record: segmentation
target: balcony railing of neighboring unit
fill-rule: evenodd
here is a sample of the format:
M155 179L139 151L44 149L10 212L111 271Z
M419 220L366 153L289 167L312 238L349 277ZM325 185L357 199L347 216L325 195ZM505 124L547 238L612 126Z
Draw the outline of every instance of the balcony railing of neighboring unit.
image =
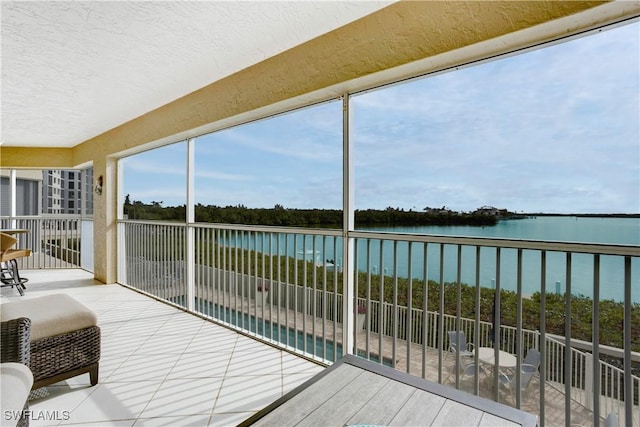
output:
M56 269L77 268L81 267L82 253L83 224L92 220L74 215L51 215L44 217L16 217L12 218L4 217L0 218L0 229L19 229L27 231L15 235L18 239L16 247L31 249L32 255L19 260L19 269ZM93 236L85 236L89 243L84 245L86 250L93 250Z

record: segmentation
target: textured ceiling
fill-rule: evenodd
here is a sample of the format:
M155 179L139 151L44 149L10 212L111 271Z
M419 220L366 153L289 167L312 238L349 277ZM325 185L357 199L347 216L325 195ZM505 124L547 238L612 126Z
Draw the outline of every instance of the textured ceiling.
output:
M375 11L391 3L387 1L220 1L176 2L13 2L1 1L1 142L6 146L71 147L231 74Z

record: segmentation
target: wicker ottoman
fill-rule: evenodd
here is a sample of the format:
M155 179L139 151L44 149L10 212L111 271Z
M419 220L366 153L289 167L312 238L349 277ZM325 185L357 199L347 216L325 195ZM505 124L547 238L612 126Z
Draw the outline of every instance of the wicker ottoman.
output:
M95 313L69 295L57 294L7 303L1 306L1 321L5 322L11 319L26 318L31 319L30 348L30 360L29 365L34 377L33 390L85 373L89 373L91 385L97 384L100 353L100 331Z

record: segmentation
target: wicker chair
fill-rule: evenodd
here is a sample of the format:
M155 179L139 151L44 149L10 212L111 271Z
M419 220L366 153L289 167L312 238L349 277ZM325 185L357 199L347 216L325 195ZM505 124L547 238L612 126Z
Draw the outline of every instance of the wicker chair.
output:
M0 323L0 341L2 344L0 347L0 362L4 364L10 362L20 363L29 366L30 360L30 327L31 323L28 318L19 318ZM21 416L16 425L22 427L29 425L28 408L28 392L25 398L25 402Z

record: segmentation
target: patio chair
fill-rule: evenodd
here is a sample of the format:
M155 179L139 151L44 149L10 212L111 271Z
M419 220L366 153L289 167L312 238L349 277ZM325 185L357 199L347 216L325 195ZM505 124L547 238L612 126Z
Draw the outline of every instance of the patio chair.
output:
M473 361L465 365L461 371L461 379L471 379L475 378L475 371L476 365ZM486 372L482 365L478 363L478 372L484 374L486 374Z
M20 277L17 263L17 259L30 256L32 251L28 249L11 249L16 244L17 240L15 237L5 233L0 233L0 275L1 287L7 287L5 286L15 287L21 295L24 295L24 291L26 288L25 284L28 280L25 278Z
M478 367L478 376L482 375L486 377L487 376L487 372L480 363L477 365L473 362L469 362L471 363L464 364L460 371L460 380L461 384L466 384L471 382L472 386L475 380L476 366Z
M525 392L528 390L533 378L538 371L538 367L536 366L523 363L521 366L520 387L521 392ZM515 394L516 390L516 374L508 375L500 371L499 376L499 382L500 386L506 389L511 395L514 406L516 403L516 398Z
M618 427L619 425L618 417L616 413L613 412L608 414L604 421L604 427Z
M476 365L474 361L467 358L461 359L458 370L456 372L456 365L455 362L450 372L443 381L447 382L453 376L455 379L456 373L460 376L460 382L465 383L475 378L475 371ZM487 375L488 373L483 366L479 363L478 368L479 374Z
M522 363L525 368L523 369L533 371L533 375L531 379L532 380L538 376L538 370L540 365L541 359L540 352L534 348L530 348L527 352L526 356ZM530 368L535 366L535 369Z
M449 352L453 354L459 353L462 356L469 357L473 357L473 344L467 342L465 334L463 331L448 331L449 341Z
M527 353L525 358L523 362L523 364L536 366L534 367L538 368L539 367L541 358L540 357L540 353L537 349L533 348L530 348Z

